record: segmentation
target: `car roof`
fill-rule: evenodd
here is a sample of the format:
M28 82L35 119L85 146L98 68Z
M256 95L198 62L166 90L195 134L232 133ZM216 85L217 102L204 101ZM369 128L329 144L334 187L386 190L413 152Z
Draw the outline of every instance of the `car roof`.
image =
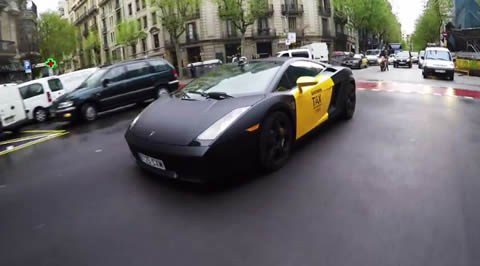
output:
M45 82L51 79L59 79L59 77L57 76L48 76L50 77L46 77L38 79L33 80L19 84L18 86L23 86L30 85L32 84Z
M158 60L165 61L166 64L168 61L161 57L150 57L148 58L141 58L128 60L120 62L114 64L106 65L102 66L102 68L110 68L119 66L123 66L138 62L147 61L147 62L149 61Z
M426 51L433 50L441 51L445 51L450 52L449 49L441 47L430 47L426 49Z

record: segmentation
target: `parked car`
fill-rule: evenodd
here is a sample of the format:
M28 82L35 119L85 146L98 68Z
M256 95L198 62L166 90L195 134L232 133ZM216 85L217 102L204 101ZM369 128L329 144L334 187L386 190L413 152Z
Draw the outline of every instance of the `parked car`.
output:
M330 60L330 64L334 66L341 66L345 58L353 56L353 53L344 51L335 51L332 56Z
M447 48L437 47L433 47L431 48L427 48L425 51L423 67L423 77L426 78L431 75L439 76L443 76L448 78L453 81L454 79L454 65L453 58L450 52Z
M366 57L362 54L356 54L351 57L345 58L343 62L342 61L342 66L348 67L351 68L357 68L359 69L368 67L368 61Z
M395 61L395 54L391 54L388 59L388 61L389 65L393 65Z
M11 84L4 84L0 85L0 134L2 134L4 130L13 130L17 129L22 125L27 122L27 117L23 100L20 94L17 84L9 83Z
M312 52L308 49L290 49L292 50L281 51L276 54L276 57L296 57L307 58L313 60L314 60L314 56Z
M58 119L70 121L80 118L86 121L92 121L96 119L99 112L107 111L119 107L153 98L158 98L178 89L177 70L167 61L160 58L149 58L124 62L101 68L93 74L78 87L75 91L66 94L60 98L52 105L51 112Z
M99 69L100 68L94 67L96 68L90 68L76 71L64 74L59 76L59 78L61 81L64 87L65 92L71 92L74 90L81 84L93 73Z
M412 63L417 64L419 60L418 55L419 57L419 53L415 52L411 52L411 59Z
M368 64L371 65L373 64L374 65L378 64L378 60L380 56L381 52L381 50L379 49L370 49L372 50L367 50L366 55L366 56L368 60Z
M43 78L23 83L19 85L19 89L23 99L28 118L37 122L42 122L46 121L49 117L49 109L54 100L66 93L63 88L63 84L57 76L51 76L49 77Z
M412 68L412 66L411 53L408 51L403 51L398 53L397 52L396 58L394 62L394 67L397 68L401 66L406 66L410 68Z
M419 55L418 68L421 69L423 68L424 59L425 51L423 50L419 52Z

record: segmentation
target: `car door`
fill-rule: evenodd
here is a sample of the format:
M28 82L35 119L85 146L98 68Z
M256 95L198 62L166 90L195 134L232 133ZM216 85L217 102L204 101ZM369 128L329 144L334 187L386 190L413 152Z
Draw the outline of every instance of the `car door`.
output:
M151 70L151 66L144 61L140 61L126 65L127 76L126 87L126 92L128 96L129 101L133 102L150 98L154 89L154 83L155 77Z
M296 61L290 65L286 72L288 78L293 84L293 88L291 91L296 103L297 135L297 139L303 136L328 119L328 107L330 103L332 93L333 83L330 77L321 75L321 72L325 69L322 65L306 61ZM300 91L295 82L302 76L316 77L318 81L317 85L304 87Z
M101 110L105 110L117 107L124 105L128 102L128 96L125 84L125 80L126 76L124 66L118 66L110 69L101 80L99 85L101 88L97 95L101 103Z
M19 88L22 97L24 101L25 109L28 115L28 119L33 119L33 114L34 110L38 107L47 108L48 106L48 101L43 85L40 83L32 83L34 84L27 85Z

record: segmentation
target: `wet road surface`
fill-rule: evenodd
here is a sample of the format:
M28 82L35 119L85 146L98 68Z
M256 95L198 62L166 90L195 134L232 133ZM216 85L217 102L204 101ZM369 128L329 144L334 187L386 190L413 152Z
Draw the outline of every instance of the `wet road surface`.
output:
M68 134L0 156L0 257L3 265L142 265L383 265L437 265L478 265L480 258L480 101L476 99L396 92L360 90L357 111L352 121L330 123L305 139L298 145L288 165L272 175L253 178L223 188L205 189L190 185L172 183L140 171L131 158L123 137L128 124L142 109L137 107L107 115L95 123L71 126L53 123L29 129L46 129L67 130Z

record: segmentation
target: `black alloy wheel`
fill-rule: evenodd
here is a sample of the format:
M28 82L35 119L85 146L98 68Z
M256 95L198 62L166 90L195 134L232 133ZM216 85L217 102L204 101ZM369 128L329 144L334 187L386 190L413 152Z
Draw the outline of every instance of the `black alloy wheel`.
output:
M346 94L344 108L344 120L348 120L352 119L355 112L356 104L356 90L354 85L352 84L348 84Z
M45 122L48 118L48 113L46 109L39 107L34 112L34 118L36 122L40 123Z
M293 145L295 137L292 122L286 114L282 112L274 112L267 117L261 125L260 140L260 165L262 169L267 172L271 172L280 169L287 161L290 155Z

